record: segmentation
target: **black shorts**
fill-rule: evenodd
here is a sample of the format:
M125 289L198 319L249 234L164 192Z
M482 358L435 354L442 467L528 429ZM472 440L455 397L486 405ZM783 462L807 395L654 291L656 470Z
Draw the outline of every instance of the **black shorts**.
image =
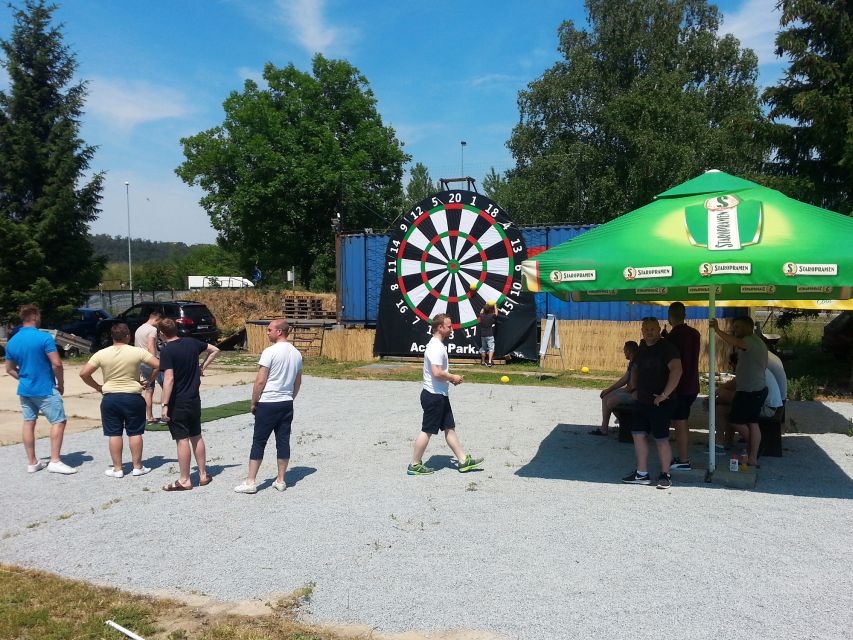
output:
M690 413L690 409L698 394L685 395L681 394L676 394L673 398L675 401L675 407L672 416L672 420L688 420Z
M176 400L169 407L169 430L173 440L180 440L201 435L201 413L200 398L196 398L189 400Z
M676 403L675 399L671 398L657 406L653 404L642 403L638 403L634 406L635 418L631 428L632 434L650 433L657 440L669 439L669 435L670 423Z
M434 394L429 392L424 389L421 393L420 400L423 411L422 431L431 434L437 434L440 430L455 429L455 422L448 396L440 394Z
M731 406L729 417L729 422L735 424L742 424L757 423L760 418L761 409L768 394L768 390L766 387L759 391L752 392L736 391Z

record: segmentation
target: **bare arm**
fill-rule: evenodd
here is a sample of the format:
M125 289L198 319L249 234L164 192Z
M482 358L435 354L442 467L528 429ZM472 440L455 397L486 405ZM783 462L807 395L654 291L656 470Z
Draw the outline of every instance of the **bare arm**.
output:
M16 363L11 360L7 358L5 365L5 370L7 374L15 380L19 380L18 367Z
M56 386L61 396L64 392L64 370L62 362L58 352L54 351L47 354L49 360L51 364L56 381Z
M169 407L168 407L174 385L174 370L170 368L165 370L164 374L164 378L161 396L161 417L168 420Z
M670 398L677 386L682 374L682 366L680 358L674 358L668 362L669 373L668 380L662 393L654 395L654 404L658 405Z
M716 335L729 345L743 350L747 350L747 345L743 340L721 330L716 319L711 319L709 322L709 327L715 331Z
M81 370L79 374L84 383L94 389L99 393L103 393L103 386L95 381L92 375L98 368L88 362Z
M299 392L301 387L302 377L302 372L300 371L297 375L294 384L293 398L295 400Z
M630 381L630 375L626 370L626 373L615 382L606 388L600 393L600 397L604 398L603 397L611 392L624 386L627 386Z
M433 364L431 366L431 371L434 378L441 380L445 380L455 385L459 384L464 380L463 376L455 374L451 374L449 371L445 372L439 365Z
M260 365L253 386L251 404L251 413L255 414L257 405L268 380L269 374L269 368Z
M220 353L219 349L213 345L207 344L206 357L201 366L201 375L203 375L206 369Z

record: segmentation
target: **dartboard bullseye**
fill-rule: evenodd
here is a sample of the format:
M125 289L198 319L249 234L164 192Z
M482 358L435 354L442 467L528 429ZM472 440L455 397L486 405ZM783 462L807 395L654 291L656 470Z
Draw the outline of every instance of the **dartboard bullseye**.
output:
M450 314L454 329L465 329L477 325L477 316L487 301L495 302L499 310L509 296L520 294L520 263L527 256L521 233L501 209L487 197L470 191L445 191L421 202L402 218L388 245L387 264L396 279L390 289L401 297L397 308L402 312L411 311L417 319L427 322L439 313Z

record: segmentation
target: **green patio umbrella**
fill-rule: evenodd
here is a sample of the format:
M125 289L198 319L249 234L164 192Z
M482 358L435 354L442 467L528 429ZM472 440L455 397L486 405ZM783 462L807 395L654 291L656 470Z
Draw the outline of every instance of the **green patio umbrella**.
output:
M653 202L521 263L523 282L529 292L546 292L575 301L707 301L712 318L716 300L850 300L853 286L853 218L793 200L779 192L714 169L658 195ZM714 406L712 402L709 418L709 470L714 472ZM710 358L711 395L714 391L714 358ZM714 333L710 337L710 351L714 353Z

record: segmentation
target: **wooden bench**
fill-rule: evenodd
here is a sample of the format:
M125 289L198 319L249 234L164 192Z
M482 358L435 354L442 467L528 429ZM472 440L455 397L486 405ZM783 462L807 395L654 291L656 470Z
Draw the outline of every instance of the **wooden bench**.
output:
M612 412L619 423L618 442L633 443L633 438L631 432L635 416L636 405L628 404L621 404L613 407Z

